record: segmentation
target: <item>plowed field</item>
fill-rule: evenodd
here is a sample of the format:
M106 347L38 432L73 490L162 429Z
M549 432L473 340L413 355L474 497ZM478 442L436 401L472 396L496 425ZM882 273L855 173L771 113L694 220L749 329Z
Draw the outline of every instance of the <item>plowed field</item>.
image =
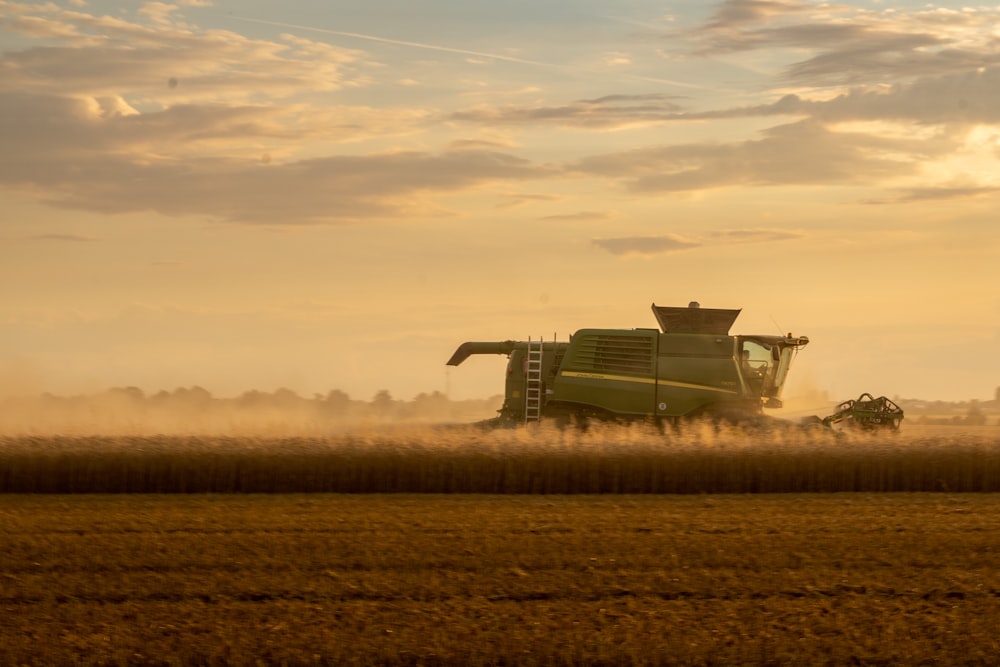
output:
M299 495L0 495L0 665L203 665L284 664L483 665L1000 664L1000 497L995 494L817 494L681 496Z

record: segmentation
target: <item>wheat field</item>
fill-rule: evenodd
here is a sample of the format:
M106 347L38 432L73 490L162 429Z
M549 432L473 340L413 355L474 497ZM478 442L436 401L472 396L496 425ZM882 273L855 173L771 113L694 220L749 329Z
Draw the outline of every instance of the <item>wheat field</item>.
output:
M1000 492L1000 427L973 429L917 427L897 433L869 434L789 427L748 430L711 424L690 424L666 431L642 425L595 425L584 431L542 426L509 430L484 431L474 427L376 427L329 435L119 435L19 435L0 437L0 493L477 493L502 494L645 494L857 492Z
M918 427L887 435L780 427L742 429L704 423L661 430L644 426L594 425L584 431L543 427L490 431L464 426L443 427L371 425L329 434L314 432L127 434L14 434L0 437L0 664L105 666L304 665L476 666L785 665L1000 665L1000 440L997 428Z

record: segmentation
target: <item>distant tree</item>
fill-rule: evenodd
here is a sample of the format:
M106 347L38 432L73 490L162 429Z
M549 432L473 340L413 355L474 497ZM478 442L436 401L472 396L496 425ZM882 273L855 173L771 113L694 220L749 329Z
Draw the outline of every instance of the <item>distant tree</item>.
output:
M985 415L981 409L978 401L972 401L964 419L964 423L970 425L984 425L987 420Z
M413 400L409 407L410 416L418 418L442 418L451 412L452 403L445 394L439 391L435 391L429 394L427 393L420 393Z
M342 414L346 412L350 406L351 400L349 395L345 392L341 390L332 390L327 393L326 398L322 398L324 409L333 414Z
M122 388L116 388L110 389L107 393L108 395L124 397L125 398L137 402L141 401L146 397L140 388L132 386Z
M378 391L373 398L371 404L374 411L379 414L387 414L393 409L395 402L388 390L383 389Z
M435 391L430 394L423 392L414 397L414 403L419 407L431 406L438 405L447 404L449 400L446 395L439 391Z
M190 388L176 388L172 395L173 399L194 405L207 406L212 400L211 393L199 386L193 386Z
M156 403L161 403L168 402L171 398L171 394L165 390L161 390L149 398L150 400Z
M302 400L295 391L283 387L276 390L273 395L273 400L276 405L280 407L287 408L296 405Z
M245 407L259 405L265 402L267 395L257 390L248 390L241 394L237 399L238 404Z

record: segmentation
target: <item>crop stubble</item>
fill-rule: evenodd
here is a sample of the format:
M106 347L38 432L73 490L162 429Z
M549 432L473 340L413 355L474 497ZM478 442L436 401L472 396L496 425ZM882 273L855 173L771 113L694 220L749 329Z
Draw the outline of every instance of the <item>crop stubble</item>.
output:
M710 495L706 496L274 495L12 495L0 496L0 536L4 545L0 579L0 664L254 664L461 664L477 665L785 664L997 664L1000 660L1000 497L992 494Z

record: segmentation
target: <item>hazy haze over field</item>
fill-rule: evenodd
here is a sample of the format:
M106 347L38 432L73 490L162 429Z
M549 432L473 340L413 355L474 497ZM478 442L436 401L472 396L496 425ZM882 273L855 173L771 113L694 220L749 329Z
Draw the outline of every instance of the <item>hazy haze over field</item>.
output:
M991 397L1000 380L1000 7L921 2L657 1L456 3L431 0L344 2L13 2L0 2L0 393L92 391L131 384L149 392L199 384L218 396L283 386L305 395L337 388L365 400L382 388L403 399L439 389L459 400L502 392L503 360L477 357L449 372L443 364L460 342L570 333L586 326L655 327L649 304L744 308L734 333L794 332L812 338L793 368L786 395L826 389L835 400L871 393L951 400Z

